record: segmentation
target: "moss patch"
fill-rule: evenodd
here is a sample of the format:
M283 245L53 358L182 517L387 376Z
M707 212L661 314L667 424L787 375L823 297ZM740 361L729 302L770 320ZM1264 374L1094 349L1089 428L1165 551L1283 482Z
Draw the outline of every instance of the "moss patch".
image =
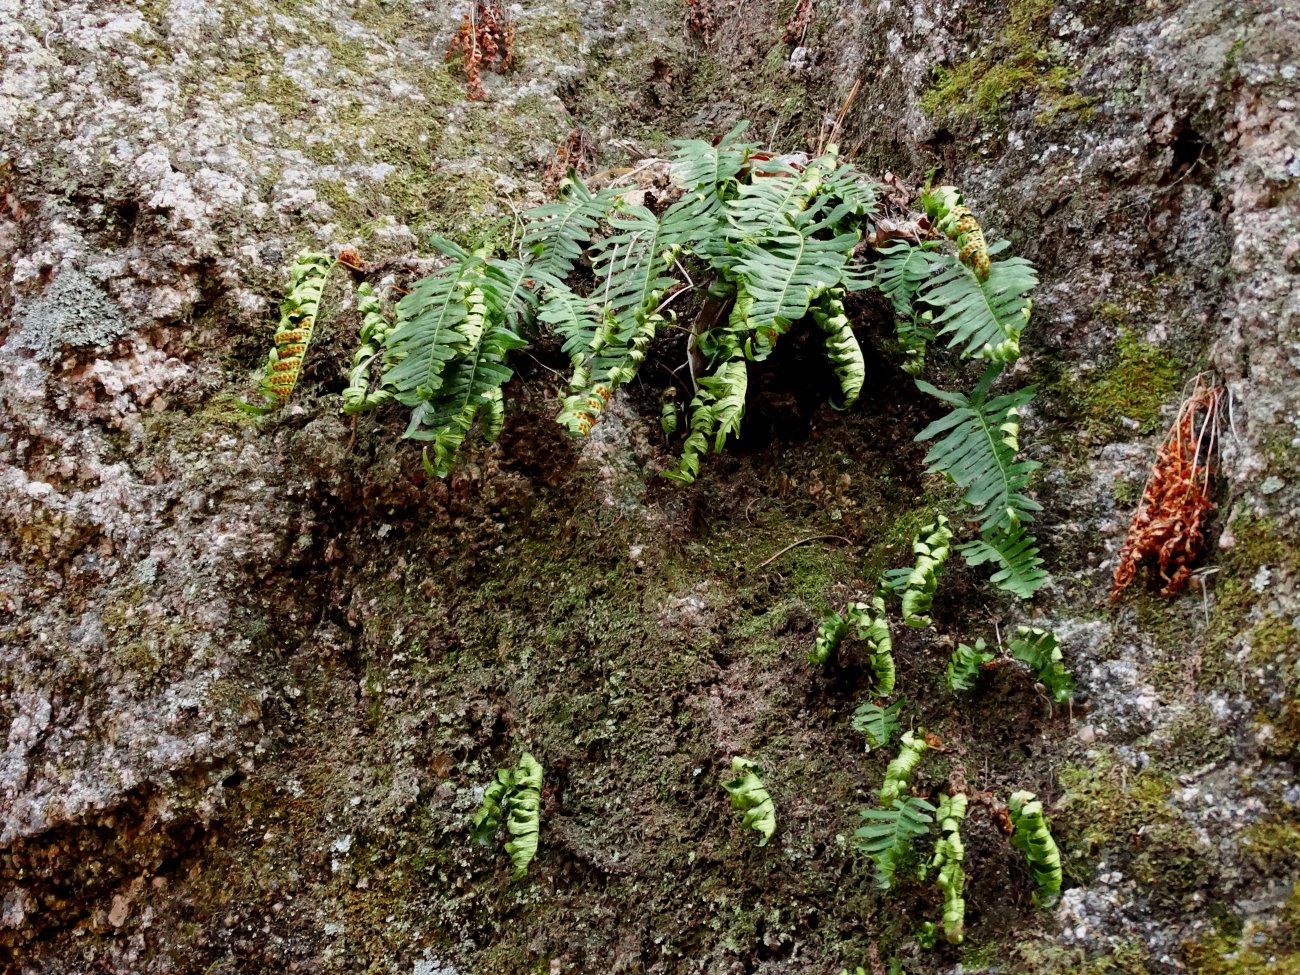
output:
M1022 93L1032 93L1043 107L1034 118L1040 124L1048 123L1064 112L1087 116L1093 111L1093 101L1069 89L1077 70L1062 63L1062 55L1049 39L1048 21L1054 5L1053 0L1013 0L1008 20L995 40L983 48L971 59L949 68L936 68L936 81L922 97L922 109L933 118L952 117L997 121Z
M1181 386L1186 366L1167 350L1140 340L1126 327L1117 341L1112 363L1090 382L1083 396L1084 409L1090 424L1099 436L1118 435L1125 427L1125 420L1136 421L1139 433L1150 434L1161 428L1161 408L1173 400Z

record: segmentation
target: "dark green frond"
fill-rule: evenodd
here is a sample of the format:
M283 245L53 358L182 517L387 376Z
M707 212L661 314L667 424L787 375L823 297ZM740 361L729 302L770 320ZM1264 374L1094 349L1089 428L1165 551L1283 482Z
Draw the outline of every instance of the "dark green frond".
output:
M931 471L945 474L964 490L963 500L972 507L983 532L1014 531L1042 508L1023 493L1027 489L1030 474L1041 465L1036 461L1017 461L1019 422L1019 409L1033 397L1034 390L1030 388L989 399L983 383L969 396L941 391L928 383L917 381L920 389L956 407L953 411L928 426L915 439L919 441L943 436L928 452L925 459Z
M1048 580L1049 575L1041 566L1044 560L1039 556L1036 539L1022 528L1010 530L1006 529L986 533L980 538L959 546L958 550L972 567L992 561L998 563L1000 568L990 579L996 586L1023 599L1028 599Z
M617 189L608 188L593 195L580 179L572 175L562 187L558 201L529 210L523 214L524 228L523 247L537 271L562 279L568 275L582 255L582 249L607 213L617 205Z
M929 252L924 255L930 269L929 278L921 289L920 298L934 309L934 324L940 338L946 338L949 347L962 346L964 355L1000 362L1013 360L1019 356L1019 337L1029 318L1031 303L1027 295L1037 284L1037 276L1032 264L1021 258L1009 258L992 264L986 280L981 280L975 270L949 254Z
M915 796L905 799L894 799L888 809L867 809L860 812L865 824L855 832L855 845L875 862L877 885L883 889L890 888L897 869L911 853L914 840L930 832L935 806Z

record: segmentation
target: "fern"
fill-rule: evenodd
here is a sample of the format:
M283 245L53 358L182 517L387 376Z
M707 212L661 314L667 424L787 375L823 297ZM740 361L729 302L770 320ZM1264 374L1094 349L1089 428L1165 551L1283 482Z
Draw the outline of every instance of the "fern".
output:
M1036 540L1020 526L986 533L980 538L957 547L969 566L975 567L988 562L995 562L1001 567L990 579L996 586L1023 599L1028 599L1048 581L1049 575L1041 566L1044 560L1039 556Z
M848 619L836 612L828 612L823 616L815 636L814 647L807 657L809 663L816 665L825 665L832 657L848 631L850 623Z
M666 477L686 483L693 482L698 474L702 457L709 451L711 438L714 452L720 452L728 435L738 434L744 411L748 375L744 361L738 359L723 363L714 375L701 378L699 390L692 401L689 425L690 431L684 444L681 458L674 468L664 473Z
M900 725L899 716L905 702L901 699L892 705L883 708L875 703L864 703L855 710L851 722L854 729L862 733L867 739L869 748L878 748L887 746L894 733Z
M822 294L812 306L813 319L825 335L825 344L828 357L834 366L843 397L837 409L847 409L858 399L865 379L865 363L862 351L853 333L840 298L843 292L827 291Z
M397 324L385 337L384 391L413 410L404 436L431 442L433 458L425 451L425 467L434 476L445 476L450 470L470 429L478 421L486 440L494 440L505 418L501 387L513 376L505 361L510 351L527 345L506 323L525 320L535 300L523 284L529 272L522 262L490 259L483 254L466 252L451 242L435 238L434 245L454 260L450 266L419 281L397 307Z
M954 693L962 693L972 691L978 682L983 666L991 662L996 655L986 651L986 643L982 637L976 641L974 648L960 643L953 653L947 667L947 684Z
M937 884L944 895L943 928L945 939L952 945L962 944L964 936L965 901L963 895L965 876L963 866L965 850L960 831L960 825L966 814L968 802L965 794L944 795L940 801L936 816L940 824L941 837L936 844L935 853L930 865L938 870Z
M952 534L948 519L940 514L935 521L923 527L913 541L914 566L909 569L890 570L885 575L885 585L896 593L901 593L902 610L905 624L914 628L925 628L933 622L928 614L937 590L939 577L949 555Z
M687 190L705 190L715 194L717 188L737 178L756 146L740 141L740 137L748 126L748 122L741 122L715 145L701 140L679 140L674 143L675 151L672 163L672 174L674 181Z
M735 777L723 783L723 788L729 793L732 809L742 813L742 827L757 830L761 836L757 846L765 846L775 833L776 820L774 803L759 778L761 770L755 763L745 757L734 757L732 763L732 772Z
M1033 264L1021 258L1008 258L991 264L986 280L982 280L974 269L949 254L928 252L924 256L930 268L918 297L935 310L933 320L939 338L946 338L948 347L963 346L962 354L999 363L1011 361L1019 356L1019 338L1029 319L1032 305L1027 294L1038 284Z
M524 876L537 851L540 827L540 795L543 779L543 767L527 752L523 752L516 767L498 770L493 781L486 789L479 808L471 822L472 838L485 843L495 835L504 819L510 838L504 848L512 861L516 879Z
M905 241L894 241L880 248L870 283L879 289L890 301L897 316L902 319L911 319L918 313L913 300L932 270L927 254L937 245L930 243L915 246Z
M1037 681L1043 685L1054 700L1059 703L1069 700L1073 696L1074 686L1073 679L1064 664L1058 638L1054 633L1038 628L1019 626L1016 637L1009 642L1013 657L1027 665Z
M915 732L909 731L901 737L899 754L887 765L884 782L878 794L882 803L888 805L905 794L908 790L912 773L926 751L930 749L923 731L918 739Z
M582 181L571 174L561 189L558 201L529 210L524 216L523 248L532 258L532 265L537 272L558 279L566 278L582 255L583 248L608 212L617 204L617 190L611 188L592 194Z
M274 347L268 356L266 376L259 389L270 405L242 404L245 411L256 414L265 414L281 409L291 396L301 371L317 318L326 283L336 261L323 253L303 252L298 254L290 268L288 288L280 307L280 320L274 336Z
M1044 816L1041 802L1031 792L1021 791L1010 796L1008 807L1014 830L1011 842L1027 856L1037 890L1034 896L1035 902L1041 906L1051 906L1059 898L1062 882L1062 872L1060 854Z
M875 692L882 697L893 693L896 680L896 669L892 654L892 642L883 595L877 594L870 603L859 602L851 605L848 612L849 621L856 627L857 638L867 642L871 655L871 668L877 683Z
M1032 398L1034 390L1030 388L988 399L988 391L999 367L990 367L971 395L941 391L927 382L917 381L918 388L954 407L950 413L926 427L916 438L917 442L943 436L924 457L931 471L944 473L964 491L963 500L974 509L982 532L994 539L998 532L1013 534L1042 507L1025 495L1031 473L1041 465L1035 461L1017 461L1020 408Z
M350 413L370 409L392 400L392 392L381 386L372 392L370 388L372 365L380 359L386 339L393 327L392 323L384 316L380 302L369 283L363 283L357 289L357 309L361 316L361 325L359 331L359 344L353 356L353 365L349 375L349 386L343 391L344 411Z
M510 799L506 829L512 838L504 846L512 861L516 879L524 876L537 851L539 842L541 793L543 778L543 768L529 753L525 752L521 757L515 775L514 792Z
M894 798L887 809L867 809L860 812L866 823L855 832L855 844L872 859L875 865L877 885L884 890L891 887L896 870L910 856L916 838L929 833L935 806L915 796L905 799Z
M954 241L959 247L959 259L973 270L981 281L988 278L990 266L990 255L982 230L957 189L952 186L941 186L922 194L921 201L923 208L937 230Z

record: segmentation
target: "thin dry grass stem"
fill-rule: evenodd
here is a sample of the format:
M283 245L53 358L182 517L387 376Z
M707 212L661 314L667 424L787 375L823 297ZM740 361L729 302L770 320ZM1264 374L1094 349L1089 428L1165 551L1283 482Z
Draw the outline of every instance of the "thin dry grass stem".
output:
M828 145L837 141L843 125L844 120L856 99L861 87L861 80L857 78L838 111L828 133L824 129L824 119L823 123L823 131L819 132L819 136L815 155L822 155Z
M1185 588L1192 574L1192 567L1205 548L1204 522L1214 507L1210 499L1214 459L1218 450L1222 409L1227 392L1203 373L1189 381L1180 410L1159 451L1114 570L1111 600L1118 600L1135 578L1142 565L1154 563L1165 584L1161 594L1169 596Z

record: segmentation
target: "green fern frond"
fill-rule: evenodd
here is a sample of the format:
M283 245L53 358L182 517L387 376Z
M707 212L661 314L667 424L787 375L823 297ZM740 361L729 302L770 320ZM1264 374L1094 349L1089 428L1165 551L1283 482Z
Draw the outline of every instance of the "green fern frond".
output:
M926 741L924 730L918 738L915 732L909 730L900 740L900 752L887 766L884 783L878 794L881 802L887 805L906 794L910 784L910 778L921 758L930 747Z
M681 140L674 142L675 150L671 166L672 179L679 185L689 190L712 190L737 177L756 146L739 140L748 126L748 122L741 122L721 139L717 145L701 140Z
M733 778L723 783L723 787L729 795L732 808L742 814L742 827L757 830L761 836L757 846L764 847L776 832L776 818L774 804L760 778L761 768L749 759L739 756L732 759Z
M982 638L978 638L973 648L964 644L959 644L953 653L947 667L947 684L954 693L962 693L972 691L977 684L981 673L981 668L992 661L995 655L986 651L986 641Z
M965 877L963 866L965 850L960 831L960 825L966 814L968 803L965 793L942 796L936 816L940 824L940 835L930 867L938 869L937 884L944 896L943 927L945 939L951 944L961 944L964 939L965 902L963 896Z
M467 433L478 420L485 440L492 442L500 432L504 418L502 386L512 378L512 372L504 363L509 350L526 347L527 343L501 325L488 325L487 330L462 358L455 361L446 371L443 385L435 397L416 405L404 436L411 438L432 441L433 461L429 461L426 452L425 465L431 476L443 477L450 473Z
M852 727L866 737L870 748L878 748L887 746L893 734L898 728L900 724L899 716L904 705L904 700L900 699L893 704L883 708L877 704L869 702L861 705L856 709L851 720Z
M873 284L890 300L896 314L903 319L911 319L917 314L914 302L915 296L931 273L929 253L935 245L930 243L917 246L901 240L889 243L880 248L878 260L874 266Z
M862 351L848 320L841 300L842 292L826 291L812 305L812 314L815 322L825 335L825 345L828 357L834 366L844 400L839 405L833 404L837 409L847 409L858 399L865 379L865 363Z
M1057 636L1052 632L1037 628L1021 626L1017 630L1017 636L1011 640L1009 645L1013 657L1029 667L1037 681L1041 683L1056 702L1065 702L1072 697L1074 689L1073 679L1065 665Z
M877 885L884 890L890 888L897 869L911 853L915 839L930 832L935 806L915 796L905 799L894 798L887 809L864 809L859 812L866 823L855 832L855 845L869 856L875 864Z
M467 254L465 258L418 281L396 306L397 320L385 343L385 369L383 383L404 406L415 407L432 398L442 386L447 364L465 354L473 343L470 337L482 334L489 312L484 286L487 282L484 258Z
M949 347L964 346L963 354L995 362L1007 362L1019 357L1019 336L1029 319L1031 303L1027 295L1038 283L1032 263L1015 257L992 263L985 281L970 267L951 255L928 251L924 257L929 265L929 275L918 296L935 311L933 321L940 338L946 338Z
M923 527L913 541L912 548L915 558L913 567L886 571L884 579L886 587L901 596L902 610L905 624L914 628L923 628L932 624L929 614L941 572L949 556L952 533L947 517L939 514L935 521Z
M1011 795L1008 806L1014 830L1011 842L1026 855L1037 889L1034 898L1036 903L1044 907L1053 905L1059 898L1062 882L1062 870L1059 850L1052 836L1043 812L1042 804L1033 793L1021 791Z
M878 593L869 602L857 602L850 605L846 611L847 621L855 627L857 639L865 641L870 652L870 665L876 681L875 694L884 697L893 693L896 679L896 668L892 653L892 638L889 628L884 596Z
M387 337L393 328L393 324L384 316L380 300L374 295L372 286L367 282L357 287L357 309L361 316L358 347L354 353L352 367L349 373L349 385L343 392L344 410L347 414L374 408L392 400L392 392L381 385L374 391L370 390L372 366L382 355Z
M738 359L722 363L714 375L701 378L700 387L691 404L690 431L683 445L683 454L674 468L664 472L664 476L685 483L692 483L697 476L702 458L709 450L711 437L714 451L720 452L728 435L738 434L744 410L748 376L745 361Z
M959 546L957 550L963 555L968 565L975 567L990 561L999 563L1000 569L990 578L994 585L1023 599L1028 599L1048 580L1049 574L1040 567L1044 560L1039 556L1036 539L1021 527L987 532L980 538Z
M824 665L830 661L849 628L849 620L837 612L828 612L823 617L816 632L813 649L806 658L810 664Z
M526 751L521 757L514 776L514 791L510 798L507 822L507 830L511 837L504 847L514 866L514 875L516 879L523 877L538 849L540 829L541 791L543 780L542 766Z
M504 818L510 839L505 844L505 849L513 862L515 879L524 876L537 851L540 827L541 791L543 780L543 769L530 753L524 752L515 768L500 769L485 791L479 808L471 822L472 839L485 843L494 837Z
M940 186L921 194L922 206L936 230L953 240L959 248L959 260L970 267L982 281L988 278L990 266L990 251L986 243L982 229L965 203L959 191L954 186Z
M963 499L974 511L983 533L1013 532L1024 522L1032 520L1032 513L1041 510L1039 505L1025 495L1031 473L1041 465L1035 461L1018 461L1019 409L1033 397L1033 387L988 399L988 385L996 367L989 367L984 378L970 396L942 391L926 382L917 381L918 388L955 407L950 413L926 427L915 439L921 441L943 436L928 452L925 459L930 471L944 473L964 491Z
M263 415L280 409L290 398L298 380L312 336L326 284L336 261L325 254L305 251L297 255L289 271L289 284L280 307L280 320L274 336L274 346L268 356L265 377L259 387L260 393L270 402L266 405L241 403L241 408L252 414Z
M571 175L560 190L560 198L554 202L526 211L522 216L524 224L523 249L531 258L531 265L538 272L563 280L581 257L584 245L589 241L602 220L618 203L618 188L608 188L593 194L579 178Z

